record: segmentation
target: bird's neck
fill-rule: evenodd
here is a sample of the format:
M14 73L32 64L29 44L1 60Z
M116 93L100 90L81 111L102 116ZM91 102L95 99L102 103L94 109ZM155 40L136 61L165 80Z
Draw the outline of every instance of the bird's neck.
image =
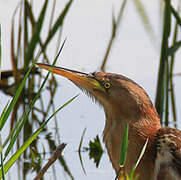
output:
M157 131L161 128L160 119L157 112L155 108L152 104L143 104L131 111L126 110L123 108L118 109L109 106L108 109L104 108L106 118L106 122L103 134L104 138L105 139L108 133L114 130L118 130L121 135L123 135L124 127L125 129L126 124L130 124L130 131L132 131L138 135L140 139L144 140L149 137L155 135Z
M151 103L151 105L146 104L141 107L140 108L139 116L133 121L129 121L131 131L136 131L136 132L139 138L144 140L151 137L155 135L160 128L161 128L160 119L157 112L155 108Z
M106 111L106 109L105 108L106 122L103 134L103 139L105 143L107 149L113 166L116 171L119 167L119 161L121 146L121 141L122 139L125 126L129 123L129 141L127 155L127 166L128 172L135 164L139 156L144 144L145 143L147 138L151 138L155 136L156 132L161 128L160 121L159 117L156 110L153 105L148 107L144 104L139 111L139 115L137 115L131 116L135 113L131 113L130 117L128 114L124 115L124 113L119 113L122 111L117 112L112 109L112 111ZM152 146L153 142L149 141L148 146ZM121 115L118 116L118 113Z

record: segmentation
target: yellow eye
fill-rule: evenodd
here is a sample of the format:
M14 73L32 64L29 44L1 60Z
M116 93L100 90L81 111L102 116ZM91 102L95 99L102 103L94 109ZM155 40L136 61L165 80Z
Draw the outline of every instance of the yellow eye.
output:
M111 84L109 82L105 82L104 85L105 88L108 89L110 88Z

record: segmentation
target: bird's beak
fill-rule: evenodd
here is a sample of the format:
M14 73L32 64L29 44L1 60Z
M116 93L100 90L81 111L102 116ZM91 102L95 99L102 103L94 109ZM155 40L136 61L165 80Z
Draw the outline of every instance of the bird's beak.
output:
M60 67L58 67L54 66L53 68L52 66L52 73L54 73L62 76L67 78L80 87L85 88L83 89L91 90L95 89L104 90L104 88L100 85L99 81L95 79L95 77L89 74L88 74L81 72L68 69ZM35 64L39 66L39 67L47 70L51 70L51 66L46 64L38 63Z

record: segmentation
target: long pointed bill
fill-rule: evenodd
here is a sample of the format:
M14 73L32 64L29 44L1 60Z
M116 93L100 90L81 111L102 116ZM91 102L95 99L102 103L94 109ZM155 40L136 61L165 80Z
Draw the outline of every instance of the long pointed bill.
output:
M52 66L52 73L55 73L62 76L67 78L73 82L74 83L83 88L90 89L95 89L104 90L104 89L94 77L88 74L81 72L68 69L60 67L58 67L54 66L53 68ZM51 66L46 64L37 63L35 64L39 66L39 67L44 69L49 70L51 69Z

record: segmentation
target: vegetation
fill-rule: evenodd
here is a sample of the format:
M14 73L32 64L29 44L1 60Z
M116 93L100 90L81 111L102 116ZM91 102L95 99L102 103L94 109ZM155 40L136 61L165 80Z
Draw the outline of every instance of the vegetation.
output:
M54 117L57 138L60 139L57 124L56 114L63 108L73 101L76 97L72 98L56 110L54 104L53 100L56 92L57 84L56 80L53 75L49 77L50 71L45 78L35 66L34 68L34 62L39 61L50 64L50 60L47 54L47 48L52 41L57 43L57 47L53 64L54 65L63 48L65 41L62 44L60 49L61 35L64 22L68 13L71 13L71 6L73 1L69 0L56 19L54 19L56 0L53 1L51 13L48 13L49 0L45 0L42 4L39 14L33 11L33 5L32 1L24 0L16 7L12 20L11 35L11 54L12 70L8 71L1 71L2 56L1 31L1 25L0 29L0 90L12 97L11 101L5 103L0 118L0 128L1 132L6 131L7 136L5 140L0 139L0 148L1 164L0 178L5 179L6 174L14 163L17 163L19 174L19 179L25 179L29 171L42 172L43 166L43 160L42 155L38 148L39 142L39 138L40 133L44 133L52 157L55 157L53 152L61 145L60 141L56 142L52 139L52 134L48 131L47 124ZM177 11L172 4L170 0L164 0L164 11L162 35L162 42L160 56L160 60L155 105L161 118L162 125L168 126L173 120L175 128L177 121L174 81L174 67L176 54L181 46L181 39L178 40L178 29L181 25L181 19L179 13L179 6ZM89 151L90 160L92 157L97 167L98 167L103 151L102 145L98 136L92 142L90 139L89 147L81 147L85 133L84 129L80 142L78 151L83 171L86 173L81 156L82 151ZM101 71L106 71L106 66L114 41L117 36L120 23L123 19L123 15L128 0L123 0L117 19L113 14L112 23L112 33L101 66ZM126 126L122 143L120 166L120 171L117 173L116 180L120 174L124 174L122 178L133 179L134 172L145 150L148 141L146 141L137 163L129 175L123 171L126 158L126 153L129 146L128 139L129 127ZM134 4L146 31L151 38L155 37L153 29L150 22L149 17L143 5L141 0L133 0ZM74 178L64 158L60 152L54 160L58 159L64 170L72 180ZM41 33L44 29L45 23L45 17L49 19L48 30L45 40L42 40ZM45 89L45 83L48 83L48 88L46 89L50 96L47 103L43 98L43 89ZM10 126L9 132L4 126L9 122ZM45 172L40 175L40 172L37 178L42 178ZM47 117L52 110L54 113L49 117ZM28 161L21 161L21 156ZM48 165L54 167L53 163Z

